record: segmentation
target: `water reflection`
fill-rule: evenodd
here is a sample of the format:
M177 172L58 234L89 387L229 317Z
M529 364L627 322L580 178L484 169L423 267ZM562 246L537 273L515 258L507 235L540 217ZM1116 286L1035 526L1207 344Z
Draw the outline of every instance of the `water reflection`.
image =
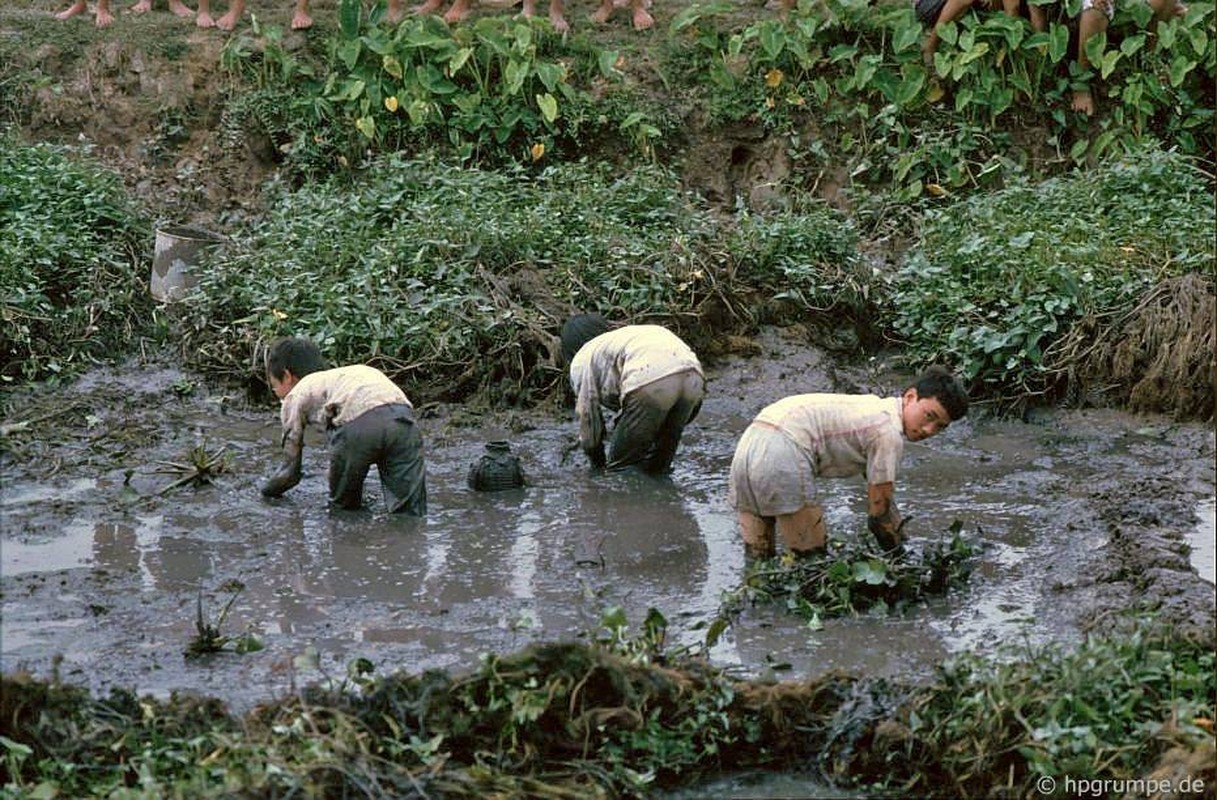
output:
M1211 583L1217 583L1217 500L1210 498L1198 504L1197 513L1197 525L1189 537L1189 544L1191 548L1190 559L1192 565L1201 577Z

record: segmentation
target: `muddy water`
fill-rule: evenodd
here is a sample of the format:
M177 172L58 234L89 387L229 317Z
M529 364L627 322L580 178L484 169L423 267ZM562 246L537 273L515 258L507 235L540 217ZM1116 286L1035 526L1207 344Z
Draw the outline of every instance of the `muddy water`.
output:
M604 609L620 605L637 628L651 606L669 619L669 642L694 645L743 570L742 552L725 494L725 478L736 439L755 409L794 391L874 389L885 385L878 371L849 373L833 369L818 352L770 333L763 358L730 362L711 371L711 399L686 435L671 478L656 480L634 474L592 475L575 445L576 427L569 413L498 418L492 423L456 426L457 414L432 414L421 420L428 447L429 514L424 520L385 515L378 496L366 512L330 512L324 507L326 448L319 436L305 450L306 479L282 500L263 501L256 488L277 464L275 409L244 406L201 390L186 400L169 399L180 374L135 368L91 378L58 402L89 406L72 441L55 449L18 434L4 463L1 644L3 671L25 670L99 688L123 686L158 695L181 689L221 697L239 710L317 680L342 677L353 658L368 658L381 670L469 669L485 651L510 652L531 641L598 635ZM978 414L929 442L907 445L898 497L919 542L942 536L956 518L983 548L967 588L902 615L829 620L818 632L776 609L751 609L709 653L716 662L747 676L802 677L833 669L918 680L954 651L997 652L1003 643L1073 641L1078 637L1077 612L1060 592L1080 582L1108 537L1084 499L1087 485L1116 476L1135 486L1148 469L1168 471L1195 507L1213 498L1212 429L1098 412L1047 415L1034 424L997 421ZM198 601L212 624L231 595L221 588L230 579L243 583L220 632L257 634L265 649L189 662L181 655L194 634ZM481 495L466 488L465 475L489 439L509 438L531 479L528 489ZM193 442L227 446L232 469L211 486L156 493L173 479L150 469L159 460L177 460ZM824 482L832 536L864 536L864 490L859 482ZM114 443L119 429L139 434Z

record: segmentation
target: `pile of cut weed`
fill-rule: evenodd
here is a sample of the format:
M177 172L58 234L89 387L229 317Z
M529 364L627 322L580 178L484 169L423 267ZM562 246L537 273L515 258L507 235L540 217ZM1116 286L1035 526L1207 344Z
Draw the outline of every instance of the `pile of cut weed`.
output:
M1062 358L1071 382L1097 396L1110 390L1116 403L1140 412L1167 412L1180 419L1203 419L1213 416L1217 381L1214 311L1217 292L1212 275L1193 273L1165 279L1146 289L1133 306L1104 325L1081 325L1059 350L1079 353L1074 359Z
M950 540L935 542L921 550L884 554L867 547L840 541L831 541L832 556L794 557L788 552L777 559L760 560L750 563L740 587L725 593L718 617L711 627L707 640L711 646L724 629L749 606L776 605L808 621L813 628L822 628L822 619L872 612L902 611L933 596L941 596L965 583L971 573L971 558L976 548L962 535L962 523L957 520L950 526Z

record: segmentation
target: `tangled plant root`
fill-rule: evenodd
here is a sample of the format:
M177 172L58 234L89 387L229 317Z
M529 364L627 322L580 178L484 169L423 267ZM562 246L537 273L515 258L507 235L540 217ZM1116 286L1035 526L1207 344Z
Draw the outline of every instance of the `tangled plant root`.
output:
M1132 310L1108 325L1084 326L1094 332L1094 346L1077 356L1060 356L1059 368L1071 375L1071 382L1087 386L1103 386L1121 404L1136 412L1168 413L1181 420L1209 418L1214 412L1214 398L1217 393L1217 369L1214 346L1214 280L1196 272L1162 281L1144 294ZM1076 353L1077 346L1060 351Z

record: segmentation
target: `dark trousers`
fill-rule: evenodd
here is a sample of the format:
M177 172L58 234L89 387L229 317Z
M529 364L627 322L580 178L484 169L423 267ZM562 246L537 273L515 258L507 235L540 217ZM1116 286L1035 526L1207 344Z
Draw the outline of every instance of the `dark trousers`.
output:
M684 429L698 415L705 392L704 379L696 372L691 370L662 378L625 395L610 440L607 469L618 469L637 464L648 474L659 475L669 471Z
M372 409L353 420L328 432L331 456L329 479L331 504L344 509L362 508L364 483L371 466L376 464L389 512L423 516L426 511L426 492L422 437L416 424L413 409L404 404L392 404Z

